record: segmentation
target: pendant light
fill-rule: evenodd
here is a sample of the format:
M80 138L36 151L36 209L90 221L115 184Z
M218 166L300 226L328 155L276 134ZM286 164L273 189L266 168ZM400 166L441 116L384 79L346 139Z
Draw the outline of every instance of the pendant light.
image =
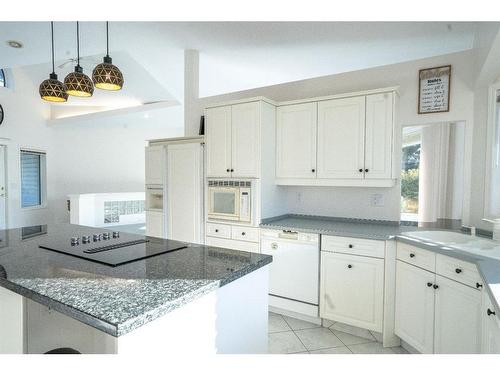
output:
M114 91L119 90L123 87L124 81L123 76L119 68L112 64L112 59L109 55L109 22L106 22L106 50L107 54L103 59L103 63L99 64L94 68L92 76L93 81L96 87L100 89Z
M45 80L40 84L39 89L39 93L42 99L47 101L54 102L66 102L68 98L68 94L66 92L64 84L58 80L57 74L55 73L54 52L54 26L52 21L51 23L51 34L52 56L52 73L50 73L49 78Z
M74 72L70 73L65 77L64 82L66 89L67 94L72 96L85 97L89 97L93 95L94 88L93 84L91 80L88 76L83 73L83 68L79 65L80 60L79 49L79 23L77 20L77 64Z

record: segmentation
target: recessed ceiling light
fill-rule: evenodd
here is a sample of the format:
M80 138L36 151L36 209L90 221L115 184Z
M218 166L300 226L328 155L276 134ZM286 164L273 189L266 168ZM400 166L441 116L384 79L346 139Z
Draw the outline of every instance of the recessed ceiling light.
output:
M13 40L10 40L6 42L10 47L18 49L21 48L23 48L23 44L21 42Z

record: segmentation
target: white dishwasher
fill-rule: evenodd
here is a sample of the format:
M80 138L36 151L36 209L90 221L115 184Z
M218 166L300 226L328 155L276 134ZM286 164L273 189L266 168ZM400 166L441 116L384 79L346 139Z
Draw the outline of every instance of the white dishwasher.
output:
M273 260L270 266L269 291L270 295L290 300L317 306L319 302L319 261L320 257L319 246L319 235L285 230L261 230L261 252L273 256Z

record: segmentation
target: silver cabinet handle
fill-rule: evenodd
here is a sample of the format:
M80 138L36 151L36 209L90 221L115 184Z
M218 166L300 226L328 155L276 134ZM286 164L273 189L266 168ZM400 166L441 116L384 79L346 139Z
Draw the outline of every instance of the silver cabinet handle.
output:
M271 249L273 250L277 250L278 248L278 244L276 243L272 243L271 245Z

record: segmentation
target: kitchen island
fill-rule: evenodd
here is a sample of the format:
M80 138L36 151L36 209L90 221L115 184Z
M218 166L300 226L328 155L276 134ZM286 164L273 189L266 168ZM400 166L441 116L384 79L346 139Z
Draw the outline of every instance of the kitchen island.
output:
M56 224L0 231L0 353L43 353L61 347L69 347L83 353L170 353L194 352L203 353L263 353L267 351L267 321L268 265L272 260L271 256L200 245L183 243L184 248L115 266L96 262L38 247L55 238L69 240L73 237L83 238L102 229L66 224ZM168 240L145 237L146 243L139 245L145 248L167 246Z

